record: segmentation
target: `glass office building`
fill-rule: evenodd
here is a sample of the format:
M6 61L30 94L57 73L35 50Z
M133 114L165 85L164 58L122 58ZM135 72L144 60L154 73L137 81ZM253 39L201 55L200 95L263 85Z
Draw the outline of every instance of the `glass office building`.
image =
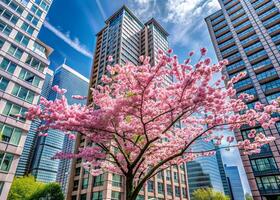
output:
M225 189L223 183L218 162L222 162L222 160L218 160L217 156L211 156L209 157L199 157L197 158L193 161L189 162L186 164L187 168L188 176L187 174L188 179L189 191L190 195L190 199L192 199L192 193L196 190L202 188L212 188L217 191L224 193ZM192 150L195 151L203 151L208 150L215 149L214 143L210 142L206 142L202 140L199 140L191 146ZM222 163L220 164L223 165Z
M51 4L52 0L1 0L0 3L0 128L1 136L0 141L0 199L6 199L11 183L14 177L20 156L22 152L28 130L29 130L31 122L25 119L24 114L32 104L37 104L41 91L44 82L46 70L49 64L48 58L52 49L39 40L37 37Z
M114 61L110 65L115 63L122 64L129 62L138 65L139 55L147 55L151 56L151 64L157 63L156 54L159 48L165 51L168 49L168 42L167 40L168 34L158 22L154 18L144 24L124 5L108 19L105 26L96 36L97 38L90 82L90 87L94 87L99 84L102 76L106 71L105 67L109 64L107 61L109 55L113 56ZM69 187L67 199L80 200L91 200L108 199L121 200L125 198L124 193L124 178L116 174L107 173L93 178L88 172L83 169L81 158L73 161L71 172L71 178L69 182ZM187 181L185 165L173 167L156 176L152 179L148 181L147 185L143 188L138 197L138 200L151 199L187 199ZM82 137L76 141L76 148L80 148L93 144ZM89 94L89 104L91 101L91 95Z
M257 101L266 104L280 97L280 4L279 0L219 0L221 9L205 19L208 26L209 31L217 56L219 60L228 59L229 63L223 71L228 79L243 71L248 73L246 77L233 85L237 92L237 96L244 92L254 96L251 102L248 102L248 107L252 109ZM264 130L260 127L255 127L258 132L263 132L267 135L272 135L276 137L276 141L264 146L259 154L254 154L250 156L242 155L242 158L254 199L275 199L280 196L280 173L279 169L280 165L280 152L279 147L280 141L279 137L280 129L280 121L276 125ZM235 132L236 137L238 141L246 139L250 129L244 125L240 130Z
M230 186L230 195L231 199L236 200L244 200L244 192L240 176L239 171L237 166L229 166L225 165L225 170L228 182Z
M23 154L20 159L19 165L17 169L17 175L20 176L30 173L35 176L36 180L43 182L56 182L60 183L64 192L66 192L70 166L71 166L71 160L53 160L51 159L56 153L62 151L72 153L74 149L74 142L67 137L63 132L55 130L48 130L48 137L39 137L37 129L40 124L38 121L33 121L31 128L28 134L27 141L28 141L25 145ZM86 100L76 100L72 98L72 95L79 95L86 96L87 94L89 80L68 66L64 64L55 70L54 74L50 72L47 76L41 95L50 100L54 100L61 97L51 89L52 86L57 85L61 88L67 89L66 97L69 104L79 103L82 104L86 104Z

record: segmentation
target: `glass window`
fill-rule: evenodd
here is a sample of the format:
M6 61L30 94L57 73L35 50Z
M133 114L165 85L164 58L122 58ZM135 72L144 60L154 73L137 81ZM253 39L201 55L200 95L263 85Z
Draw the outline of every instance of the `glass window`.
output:
M41 79L39 77L28 71L23 68L22 68L20 73L19 76L20 79L25 81L37 87L39 84Z
M168 170L166 172L166 180L169 181L171 180L171 172L172 171Z
M101 191L96 191L98 192L93 192L92 195L92 200L103 200L103 192Z
M13 154L8 153L0 152L0 170L3 171L8 172L12 163L13 159Z
M175 186L175 195L176 197L180 197L180 187L179 186Z
M35 29L27 23L25 22L24 22L21 27L21 29L27 32L28 34L32 35Z
M29 13L26 18L27 20L31 22L34 26L38 26L37 25L39 21L39 19L35 17L35 16L30 13Z
M1 15L8 20L14 24L16 24L19 18L16 16L12 14L13 13L9 11L4 8L5 7L0 6L0 15Z
M76 191L78 188L79 184L79 180L74 180L73 187L73 191Z
M271 158L263 158L259 159L251 160L252 167L255 172L274 171L273 170L279 169L278 168L275 161L273 157L269 157Z
M121 200L121 193L116 191L112 191L111 196L111 200Z
M31 8L31 11L36 15L39 17L41 17L43 12L41 12L43 11L38 8L40 7L38 7L33 4Z
M150 180L148 180L148 192L154 192L154 182Z
M174 172L174 182L178 183L179 179L178 181L178 172Z
M16 83L12 91L12 93L13 95L18 97L19 98L24 100L30 103L34 103L33 102L35 95L35 93L17 84Z
M145 199L144 195L138 195L136 198L136 200L145 200Z
M93 186L102 186L104 181L103 178L103 174L98 176L97 176L93 178Z
M81 200L86 200L86 194L81 194L80 199Z
M5 58L4 57L0 65L0 68L10 73L11 74L13 74L15 70L16 66L16 64Z
M3 142L9 143L14 145L18 145L22 134L22 130L5 124L0 123L0 140Z
M258 177L256 178L257 184L259 188L261 191L265 191L266 193L270 193L274 191L279 191L280 187L280 176L266 176L264 177Z
M11 8L19 14L21 15L22 14L24 9L22 8L24 7L22 7L14 1L12 0L4 0L4 4L5 3Z
M40 7L46 11L48 11L48 10L50 6L48 2L44 0L35 0L35 1Z
M172 186L169 184L167 184L167 194L172 196L173 194Z
M23 33L19 32L18 32L15 38L16 41L21 44L25 46L27 46L29 41L29 38L24 35Z
M121 187L122 183L122 176L121 176L117 174L113 174L112 183L113 186L117 187Z
M164 194L164 187L163 183L158 182L157 184L158 186L158 193L160 194Z
M0 20L0 31L4 33L5 35L9 36L12 30L12 27L6 24L4 21Z
M25 63L30 65L32 67L42 72L43 72L46 66L46 65L42 63L38 60L30 55L29 54L25 62Z
M4 109L2 113L2 114L16 119L21 121L25 121L25 112L27 112L27 109L18 105L14 104L10 102L6 102L6 104Z
M24 51L20 49L15 46L16 45L11 44L10 49L9 47L8 53L13 56L19 60L21 59L23 52Z
M0 90L5 91L9 82L9 80L5 78L0 76Z
M88 187L88 178L83 178L82 187L82 189L87 189Z

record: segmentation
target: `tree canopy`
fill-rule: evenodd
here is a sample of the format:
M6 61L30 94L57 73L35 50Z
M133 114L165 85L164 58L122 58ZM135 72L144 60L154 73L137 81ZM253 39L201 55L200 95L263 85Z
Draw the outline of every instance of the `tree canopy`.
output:
M48 184L40 182L36 182L34 176L28 175L30 176L19 177L15 177L13 182L8 196L8 200L36 200L40 199L57 200L64 200L64 196L60 186L58 183L48 183Z
M226 196L221 192L215 191L214 189L210 188L202 188L204 189L199 189L195 190L192 194L192 199L195 200L230 200L230 198Z
M180 64L176 55L172 55L172 50L158 52L158 61L155 66L151 66L149 57L140 56L139 60L141 64L137 66L129 62L123 66L116 64L112 66L107 66L107 71L102 78L103 83L91 89L92 101L90 105L84 106L78 104L68 105L67 100L64 95L66 91L54 85L53 90L60 94L62 98L51 101L41 97L39 105L30 108L26 118L32 120L37 118L45 122L39 129L43 138L45 132L49 129L57 129L66 133L71 139L75 139L72 132L78 132L91 144L74 154L59 152L54 158L84 158L83 167L95 176L108 171L125 176L126 184L126 199L134 200L145 182L159 172L173 165L180 165L201 156L211 156L215 154L215 149L199 152L192 151L191 147L197 140L202 138L207 142L215 142L216 145L220 145L223 139L229 147L235 139L231 136L226 137L214 135L216 131L225 130L236 130L243 126L254 128L257 124L267 128L273 125L279 119L271 117L273 113L279 112L279 102L273 101L271 105L264 105L259 102L255 103L255 109L249 109L246 103L253 100L254 96L246 94L237 94L233 86L236 82L245 77L246 73L241 73L232 78L225 87L222 82L226 79L225 75L214 81L215 74L220 73L227 64L227 61L221 61L217 64L212 64L210 59L205 57L206 49L202 48L200 53L201 57L197 63L191 65L192 51L183 64ZM248 139L238 142L235 146L239 147L244 154L258 153L262 145L270 142L275 139L252 129L248 135ZM111 57L108 62L113 62Z

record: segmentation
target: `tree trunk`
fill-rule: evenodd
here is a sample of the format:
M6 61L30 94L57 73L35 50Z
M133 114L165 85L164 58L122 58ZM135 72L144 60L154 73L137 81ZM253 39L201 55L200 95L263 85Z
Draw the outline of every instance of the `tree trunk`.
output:
M126 179L125 190L126 196L125 200L136 200L137 197L139 192L140 192L140 190L138 191L134 190L133 179L133 177L131 176L127 176Z

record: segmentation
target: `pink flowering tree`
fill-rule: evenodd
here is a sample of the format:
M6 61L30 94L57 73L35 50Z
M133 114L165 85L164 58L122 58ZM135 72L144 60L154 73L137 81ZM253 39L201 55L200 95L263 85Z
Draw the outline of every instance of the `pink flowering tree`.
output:
M274 140L274 138L252 130L250 134L250 140L242 141L232 145L234 138L230 136L224 137L215 135L216 130L236 130L245 125L252 127L260 125L266 128L274 124L278 119L271 117L273 113L279 112L279 105L276 100L270 105L263 105L257 102L255 110L248 109L245 103L254 97L247 94L242 94L237 97L232 85L246 75L242 73L228 82L225 88L222 83L225 77L214 81L213 75L220 72L228 61L222 61L217 64L211 64L210 58L204 58L206 50L201 48L201 57L195 65L190 65L193 52L191 52L183 64L179 64L177 56L172 56L172 50L165 52L159 51L158 62L154 67L149 64L149 58L141 56L139 67L129 63L123 66L117 65L107 67L109 75L102 78L103 84L91 89L93 99L90 105L86 106L76 105L68 105L64 96L65 90L56 87L52 88L63 96L59 99L51 102L41 97L40 106L31 107L26 117L31 120L38 118L46 123L39 128L42 133L50 128L64 131L72 139L76 139L71 133L75 132L80 134L93 144L80 149L76 154L57 153L56 158L82 158L84 166L94 177L108 171L125 176L126 200L135 200L141 188L152 176L173 165L180 165L201 156L212 156L215 150L211 149L207 151L197 152L192 151L191 145L201 138L206 142L215 142L218 146L223 140L227 143L226 147L237 146L245 153L258 153L262 145ZM84 99L84 97L75 96L76 99ZM175 81L170 81L171 77Z

